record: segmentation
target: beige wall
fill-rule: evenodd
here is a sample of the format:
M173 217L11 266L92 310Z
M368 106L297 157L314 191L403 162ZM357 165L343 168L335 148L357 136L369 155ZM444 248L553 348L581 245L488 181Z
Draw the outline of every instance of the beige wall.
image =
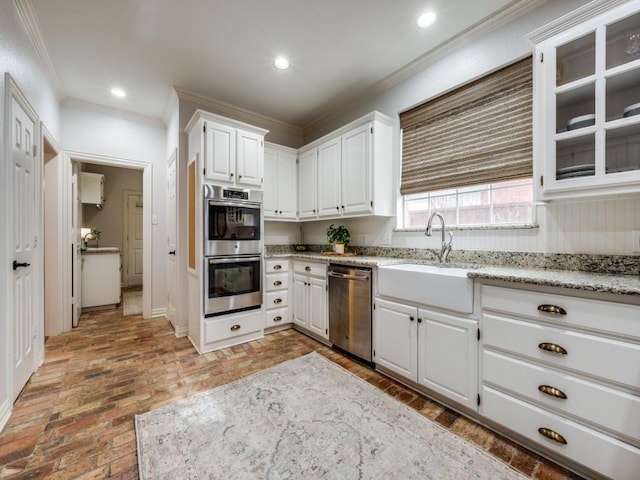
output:
M124 191L131 191L143 192L142 170L131 169L89 164L83 164L81 171L104 174L105 178L104 190L105 200L104 208L100 210L95 205L83 204L82 221L82 228L99 228L102 233L99 243L101 247L117 247L122 250L124 246L123 234L124 224Z

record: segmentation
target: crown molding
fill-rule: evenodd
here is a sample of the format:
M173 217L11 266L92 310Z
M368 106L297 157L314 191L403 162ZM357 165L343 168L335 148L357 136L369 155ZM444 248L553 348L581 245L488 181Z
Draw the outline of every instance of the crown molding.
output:
M14 0L14 4L19 15L24 25L36 53L44 68L46 74L49 78L51 82L58 99L64 98L65 94L65 90L52 61L45 43L37 17L29 0Z
M526 35L525 37L533 46L566 30L582 23L602 13L625 3L630 3L629 0L595 0L541 27Z
M269 130L273 130L286 131L298 136L302 137L303 131L301 127L282 121L218 100L174 86L174 90L179 100L192 102L200 107L209 108L215 110L215 113L234 119L240 120L249 124L259 125Z
M419 57L365 90L362 94L345 103L303 126L304 133L321 127L324 123L340 117L358 106L388 90L410 77L425 69L431 64L462 47L470 38L487 33L504 25L547 2L547 0L516 0L500 11L475 23L452 38L438 45L425 54Z
M124 110L121 110L106 106L90 102L73 97L65 97L60 101L61 106L99 113L140 123L146 124L150 126L166 129L167 127L162 119Z

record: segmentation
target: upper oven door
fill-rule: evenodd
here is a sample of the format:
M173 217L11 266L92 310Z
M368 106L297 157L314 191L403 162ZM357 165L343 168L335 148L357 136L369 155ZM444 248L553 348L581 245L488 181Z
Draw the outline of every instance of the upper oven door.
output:
M262 253L261 229L262 211L261 204L243 201L231 201L206 199L204 213L204 232L205 256L256 254Z

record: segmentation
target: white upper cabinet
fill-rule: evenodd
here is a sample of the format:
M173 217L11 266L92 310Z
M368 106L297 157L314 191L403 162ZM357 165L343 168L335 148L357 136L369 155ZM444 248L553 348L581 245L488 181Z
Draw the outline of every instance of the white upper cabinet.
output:
M340 205L341 201L341 138L339 137L330 140L318 146L318 175L317 179L318 187L318 215L321 217L341 215Z
M296 220L297 214L297 151L293 149L272 144L266 143L264 151L264 180L263 211L266 220Z
M185 130L189 133L189 153L190 157L198 154L202 157L203 175L206 182L242 187L262 188L263 178L264 146L264 135L269 131L197 109Z
M538 199L543 200L636 192L640 189L640 12L640 3L636 1L626 3L616 8L607 7L611 1L592 3L529 35L529 39L535 43L534 81L534 175Z
M318 159L317 148L313 148L299 152L298 161L298 219L314 219L318 217L317 209L318 205L317 191L318 187L317 181L318 175Z
M365 215L393 216L395 209L393 182L394 175L393 120L377 112L373 112L305 146L300 157L300 211L299 218L332 218ZM303 196L309 196L312 190L306 190L313 182L317 183L317 212L303 207ZM303 156L311 156L315 153L317 164L317 173L312 177L310 159L303 168Z

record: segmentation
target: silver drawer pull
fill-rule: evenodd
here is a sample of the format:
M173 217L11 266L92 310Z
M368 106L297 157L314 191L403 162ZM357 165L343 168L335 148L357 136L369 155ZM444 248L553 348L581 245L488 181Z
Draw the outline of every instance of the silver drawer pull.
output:
M281 298L277 298L273 300L274 305L275 304L279 304L282 303L282 299Z
M550 429L544 427L540 427L538 430L539 433L544 436L561 444L566 445L567 443L566 439L563 436L556 432Z
M565 315L568 313L563 308L558 306L548 304L544 304L537 307L538 311L552 314L557 315Z
M565 393L558 389L554 387L547 385L540 385L538 388L539 391L548 395L551 396L562 399L567 399L567 397Z
M305 268L305 272L306 270L307 272L311 271L311 267L310 266L306 266Z
M275 270L279 270L283 267L279 264L277 264L273 266L273 269Z
M276 286L280 286L282 283L282 281L277 280L273 282L273 285Z
M230 327L231 332L232 331L235 331L241 328L241 326L237 324Z
M546 343L541 343L537 346L543 350L560 355L567 355L567 350L562 347L552 343L548 343L544 342Z
M273 318L273 322L279 322L283 319L282 318L281 316L277 316Z

